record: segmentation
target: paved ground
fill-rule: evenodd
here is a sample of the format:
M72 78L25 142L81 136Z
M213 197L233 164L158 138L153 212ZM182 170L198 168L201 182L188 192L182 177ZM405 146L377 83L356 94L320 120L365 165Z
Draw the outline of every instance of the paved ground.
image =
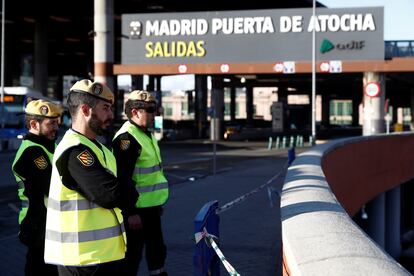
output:
M168 252L166 268L170 275L193 275L192 258L194 245L193 221L196 214L205 203L212 200L218 200L220 206L257 187L264 183L280 171L286 161L286 150L267 150L265 142L248 143L242 142L224 143L217 146L216 174L212 176L213 170L213 161L212 146L209 142L188 141L184 142L166 143L161 146L167 175L171 183L171 197L166 206L163 218L163 224ZM275 275L278 262L280 226L279 209L270 207L267 191L261 191L237 206L220 215L220 247L229 261L241 275ZM25 249L17 240L17 198L15 188L8 171L13 153L2 152L0 158L1 171L0 189L0 275L23 275ZM146 275L145 262L138 275ZM221 265L222 275L227 274Z

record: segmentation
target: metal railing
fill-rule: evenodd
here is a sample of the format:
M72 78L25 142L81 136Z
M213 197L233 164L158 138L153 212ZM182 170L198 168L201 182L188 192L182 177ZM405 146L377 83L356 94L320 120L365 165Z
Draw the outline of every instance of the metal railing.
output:
M410 57L414 56L414 41L404 40L401 40L397 41L385 41L385 57L386 59L390 59L394 57Z

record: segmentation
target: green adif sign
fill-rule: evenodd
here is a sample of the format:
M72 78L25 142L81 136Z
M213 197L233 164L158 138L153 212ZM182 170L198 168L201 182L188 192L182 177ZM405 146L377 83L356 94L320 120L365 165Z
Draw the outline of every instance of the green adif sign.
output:
M327 39L324 39L321 44L320 49L320 53L322 53L322 54L330 51L335 48L334 44L332 44L332 42Z

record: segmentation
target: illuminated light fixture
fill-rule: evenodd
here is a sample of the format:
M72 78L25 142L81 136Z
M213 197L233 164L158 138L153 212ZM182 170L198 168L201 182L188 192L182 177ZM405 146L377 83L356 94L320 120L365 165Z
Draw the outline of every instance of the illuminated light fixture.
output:
M245 83L246 82L246 78L244 77L243 76L240 80L241 83Z
M77 38L64 38L65 41L70 42L80 42L81 40Z
M292 87L288 87L287 90L288 91L297 91L297 89Z
M50 20L51 19L58 22L62 23L66 23L71 22L71 19L65 17L57 16L50 16Z
M186 65L182 64L178 66L178 69L179 73L183 74L187 72L188 69Z
M231 79L227 78L225 78L224 77L223 82L231 82Z
M147 9L150 10L163 10L164 8L163 6L154 4L151 4L147 6Z
M30 17L23 17L23 21L30 23L35 23L35 19Z
M245 78L245 80L256 79L257 79L257 76L253 74L251 75L235 75L235 77L240 78Z
M33 42L33 40L29 39L22 39L20 40L24 43L32 44Z
M222 64L220 67L220 71L223 73L228 73L230 69L229 65L227 64Z

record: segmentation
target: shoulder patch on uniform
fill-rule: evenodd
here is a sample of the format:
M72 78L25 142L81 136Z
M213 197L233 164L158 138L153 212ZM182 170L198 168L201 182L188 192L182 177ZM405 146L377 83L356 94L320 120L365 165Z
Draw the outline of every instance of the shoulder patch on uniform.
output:
M77 157L78 159L83 165L88 167L93 165L94 163L94 158L88 150L84 150L84 151L80 153Z
M44 156L40 156L34 160L34 162L38 169L43 170L47 168L48 164Z
M123 150L127 150L129 148L130 144L130 140L122 139L120 141L120 149Z

